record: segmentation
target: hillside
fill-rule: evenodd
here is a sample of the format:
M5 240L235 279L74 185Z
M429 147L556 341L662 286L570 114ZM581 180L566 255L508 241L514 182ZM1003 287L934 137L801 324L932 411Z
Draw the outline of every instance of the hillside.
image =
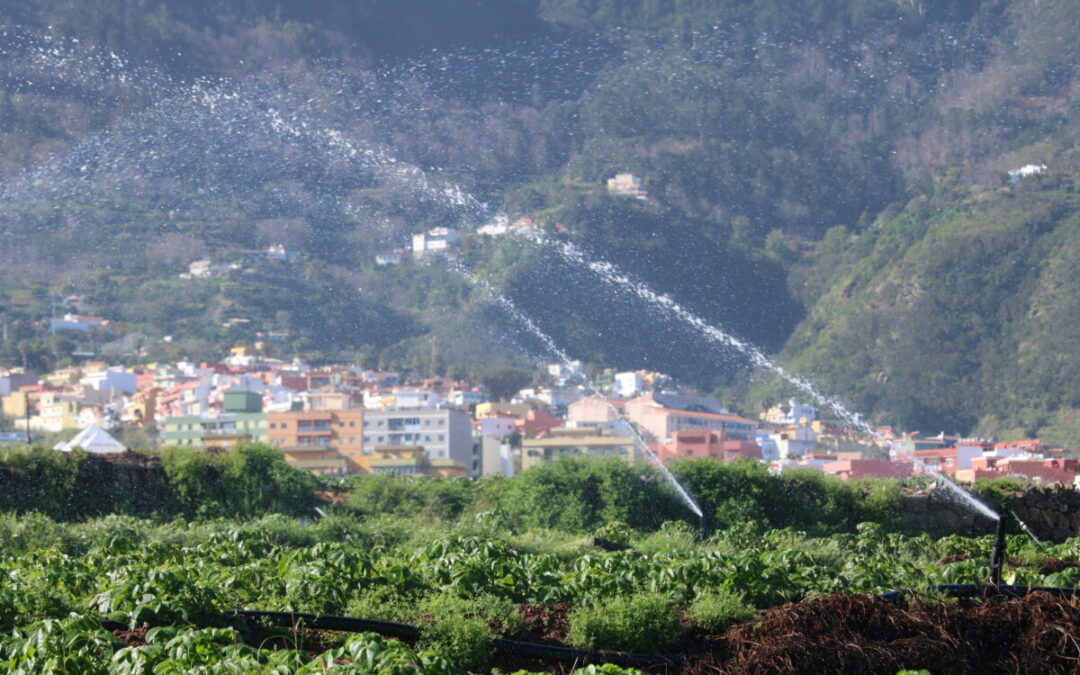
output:
M355 360L416 372L466 372L549 357L535 339L452 271L426 265L375 266L375 253L405 246L412 233L443 224L469 231L500 213L541 222L812 377L877 421L933 431L1047 434L1067 442L1080 394L1065 330L1080 304L1068 282L1078 258L1069 233L1075 228L1077 55L1080 9L1067 0L973 0L936 4L887 0L818 0L797 11L775 2L493 0L338 3L95 0L85 3L40 0L5 4L0 53L0 365L55 365L89 351L114 358L210 357L233 343L263 339L276 355ZM649 311L549 251L508 241L469 239L461 258L511 297L573 356L615 367L660 369L707 390L720 388L747 408L785 393L670 318ZM45 328L60 296L83 295L83 311L114 320L110 329L90 335L49 335ZM646 201L609 196L602 182L622 170L645 177ZM199 258L239 267L208 279L179 278ZM252 261L249 252L280 244L296 255L286 263ZM1032 163L1049 167L1044 174L1009 185L1004 172Z

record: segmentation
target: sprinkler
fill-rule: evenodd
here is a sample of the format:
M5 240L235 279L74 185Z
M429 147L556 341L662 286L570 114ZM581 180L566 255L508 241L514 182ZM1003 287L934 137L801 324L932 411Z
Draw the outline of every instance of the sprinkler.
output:
M1016 512L1013 509L1009 512L1018 523L1024 532L1036 543L1041 543L1038 538L1028 525L1024 521L1020 519Z
M700 516L700 541L704 542L708 540L710 533L707 522L707 519L703 510Z
M1000 516L997 522L996 531L996 539L992 550L989 574L990 576L990 584L995 587L1001 586L1001 576L1005 555L1006 544L1005 535L1005 516Z

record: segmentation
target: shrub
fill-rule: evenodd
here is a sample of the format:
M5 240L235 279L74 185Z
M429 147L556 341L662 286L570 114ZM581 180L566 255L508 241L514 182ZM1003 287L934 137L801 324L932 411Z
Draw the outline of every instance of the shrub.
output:
M508 600L491 595L483 594L467 599L444 593L428 599L421 606L421 611L425 614L438 618L447 617L458 617L462 619L478 619L491 628L493 632L506 636L515 636L524 630L524 621L518 608Z
M665 596L653 592L626 597L617 597L575 610L570 616L569 642L576 646L586 648L600 648L636 652L654 653L668 649L679 635L680 627L673 603Z
M690 608L690 615L694 622L712 633L719 633L732 624L748 620L754 616L754 609L746 604L742 596L730 593L712 591L708 591L697 596Z
M483 666L490 657L490 642L495 635L482 619L464 619L458 616L443 616L436 618L432 624L423 628L420 647L445 657L460 667L473 671Z

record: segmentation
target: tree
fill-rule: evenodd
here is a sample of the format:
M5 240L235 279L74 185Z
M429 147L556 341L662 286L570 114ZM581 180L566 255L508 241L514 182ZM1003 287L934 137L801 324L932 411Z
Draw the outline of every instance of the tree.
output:
M483 385L492 397L500 401L506 401L532 381L532 375L527 371L511 368L500 368L488 372L480 378Z

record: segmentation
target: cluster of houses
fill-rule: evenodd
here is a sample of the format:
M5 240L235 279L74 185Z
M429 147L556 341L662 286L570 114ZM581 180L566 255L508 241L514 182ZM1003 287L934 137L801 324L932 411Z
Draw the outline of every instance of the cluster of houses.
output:
M464 238L470 234L450 227L436 227L423 232L412 234L411 248L393 249L377 253L374 258L377 265L398 265L411 254L413 260L422 260L428 257L449 253L461 246ZM540 229L540 225L527 216L519 218L511 222L508 216L500 214L475 229L475 235L487 237L496 237L518 234L529 234ZM620 173L607 180L607 192L612 195L647 200L648 194L644 188L642 178L631 173Z
M656 372L605 372L594 379L588 393L581 385L584 376L581 363L549 365L542 386L523 389L508 402L495 402L475 383L436 377L406 382L396 373L346 366L318 367L268 358L239 346L219 363L185 362L124 367L95 362L39 375L19 370L0 371L0 399L11 430L0 433L0 442L25 442L28 435L82 432L75 440L56 446L63 450L91 443L90 451L113 452L124 447L116 440L139 428L141 443L219 450L243 442L261 442L279 450L288 463L317 474L392 473L449 476L511 475L563 457L616 457L626 460L671 463L689 458L746 459L767 463L775 472L793 468L814 469L846 479L873 476L908 477L931 469L965 481L990 476L1025 475L1045 482L1075 483L1080 467L1035 440L1004 444L942 436L925 438L884 429L872 440L821 422L812 406L793 401L767 410L755 421L730 412L719 400L679 391L668 377Z

